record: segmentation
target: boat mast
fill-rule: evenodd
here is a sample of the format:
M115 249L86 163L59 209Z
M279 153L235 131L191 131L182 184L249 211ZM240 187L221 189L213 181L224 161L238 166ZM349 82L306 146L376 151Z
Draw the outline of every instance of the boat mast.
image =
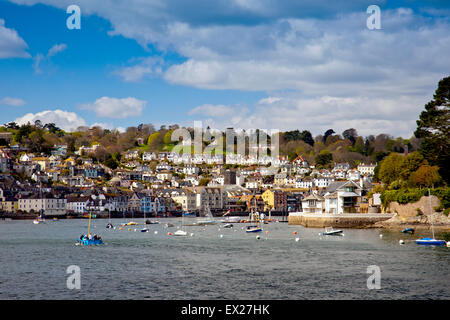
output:
M431 220L432 234L432 238L435 239L434 231L433 214L431 204L431 200L430 189L428 189L429 197L429 202L430 214Z
M90 235L90 231L91 217L91 212L89 212L89 220L88 231L88 235Z

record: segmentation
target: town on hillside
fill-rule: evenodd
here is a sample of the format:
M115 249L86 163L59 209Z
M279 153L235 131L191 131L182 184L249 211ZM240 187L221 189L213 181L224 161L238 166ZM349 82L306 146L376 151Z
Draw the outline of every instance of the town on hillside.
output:
M354 168L348 162L334 163L326 168L321 168L311 164L299 155L290 161L287 156L256 158L235 155L224 160L224 155L206 156L202 154L182 155L170 151L162 152L143 151L135 148L122 153L118 165L112 168L91 156L102 147L99 143L81 146L73 152L68 151L68 145L57 144L51 147L50 154L31 152L29 147L13 143L10 132L3 132L0 137L8 143L0 149L0 209L2 215L19 219L31 218L44 213L48 217L84 217L88 212L100 217L151 217L180 216L184 211L202 216L207 208L216 216L227 214L247 215L254 210L287 217L289 212L326 212L330 213L379 212L379 199L369 199L367 195L373 188L373 177L376 163L360 163ZM138 138L135 145L141 145L145 142Z

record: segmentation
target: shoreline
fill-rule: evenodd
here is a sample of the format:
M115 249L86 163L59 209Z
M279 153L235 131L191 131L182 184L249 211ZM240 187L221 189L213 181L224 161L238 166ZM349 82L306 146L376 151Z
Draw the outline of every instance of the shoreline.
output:
M301 225L308 228L319 228L330 227L342 228L365 229L372 229L376 228L390 230L402 230L408 227L411 227L417 230L431 230L431 224L427 221L419 221L415 219L409 221L400 219L399 217L394 214L381 213L371 214L362 213L352 214L327 214L320 213L316 214L304 213L295 213L289 215L289 225ZM446 223L434 223L434 230L445 231L450 231L450 224Z

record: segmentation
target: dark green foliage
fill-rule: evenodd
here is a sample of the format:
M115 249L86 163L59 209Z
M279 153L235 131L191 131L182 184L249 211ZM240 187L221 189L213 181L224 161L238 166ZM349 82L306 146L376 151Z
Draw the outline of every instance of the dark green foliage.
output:
M424 157L430 164L439 166L441 175L446 182L449 183L450 173L449 165L450 161L450 149L449 145L450 129L450 77L446 77L440 81L433 97L433 100L425 105L425 109L420 115L419 120L417 120L417 128L415 132L415 137L423 139L421 144L420 151Z
M388 207L391 202L395 201L401 204L413 203L419 201L422 196L428 196L428 189L417 189L419 188L407 189L403 188L398 190L387 190L382 193L380 198L384 207ZM436 188L430 190L430 194L438 197L441 202L441 209L446 209L450 208L450 188L446 187L442 188Z

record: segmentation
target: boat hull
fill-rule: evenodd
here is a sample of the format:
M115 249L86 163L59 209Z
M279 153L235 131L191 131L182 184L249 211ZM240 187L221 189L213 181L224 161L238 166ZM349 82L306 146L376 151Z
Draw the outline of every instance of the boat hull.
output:
M342 235L342 232L344 231L340 230L335 230L337 231L323 232L322 235Z
M443 240L439 240L427 238L423 238L425 239L420 239L416 240L416 244L421 245L439 246L443 246L447 243Z
M254 228L256 229L247 229L246 232L249 233L255 233L262 232L262 229L258 228Z
M78 244L85 246L94 245L99 245L103 244L103 242L102 240L90 239L86 239L82 240L78 240Z

